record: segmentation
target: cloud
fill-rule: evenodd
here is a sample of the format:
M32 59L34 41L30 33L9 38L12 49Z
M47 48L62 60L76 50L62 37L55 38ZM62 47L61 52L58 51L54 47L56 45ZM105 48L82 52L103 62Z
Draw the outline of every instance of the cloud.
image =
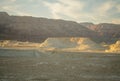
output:
M11 2L15 2L17 0L10 0Z
M112 23L118 24L119 23L120 25L120 19L114 19L113 18Z
M120 17L120 0L2 0L0 4L0 11L5 11L9 13L9 14L16 15L25 15L39 17L45 17L59 19L71 20L79 22L93 22L97 23L108 22L112 22L119 23Z
M32 13L32 10L36 10L32 8L34 7L37 6L31 3L30 5L31 0L25 0L27 1L23 3L23 1L21 0L22 1L16 0L4 0L4 1L0 3L0 11L5 11L9 13L10 15L14 15L27 16L36 16L36 13L35 15L33 11ZM30 14L30 10L31 8L31 13ZM14 4L14 2L15 2L15 3ZM27 3L27 4L26 5L26 3ZM28 6L29 5L31 6Z
M120 4L116 6L116 7L119 13L120 11Z
M28 13L24 11L23 13L22 11L17 8L20 7L15 5L13 6L2 6L1 10L6 11L13 13L17 15L24 16L29 16L34 15L29 13Z
M108 10L110 10L114 5L114 3L110 2L106 2L104 3L99 6L97 6L99 7L95 9L95 12L96 10L99 15L101 14L106 15Z
M58 18L66 19L64 18L74 20L79 22L80 21L93 21L97 23L100 22L112 22L111 18L112 19L113 19L111 15L115 15L115 13L120 13L120 11L116 12L117 11L113 12L111 11L114 11L113 8L118 8L116 9L120 10L120 6L118 6L118 3L114 0L115 1L111 0L107 0L105 1L97 0L100 2L96 2L96 0L93 0L94 3L91 2L91 5L89 0L58 0L58 1L53 3L45 1L44 4L48 7L52 14L53 18L55 18L60 19Z
M45 5L48 6L51 11L51 13L52 13L54 18L62 18L61 15L69 16L70 17L74 19L76 19L77 16L81 14L78 13L83 9L84 5L85 4L77 0L63 0L65 1L61 0L57 0L59 1L55 3L44 2Z

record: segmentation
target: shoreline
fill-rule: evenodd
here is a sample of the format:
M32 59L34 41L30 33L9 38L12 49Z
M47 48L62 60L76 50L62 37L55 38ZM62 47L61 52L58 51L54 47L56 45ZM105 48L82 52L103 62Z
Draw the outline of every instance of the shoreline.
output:
M46 50L41 48L35 47L30 48L32 47L10 47L12 48L8 47L0 47L0 50L4 49L2 50L22 50L20 51L25 50L35 50L40 52L44 51L45 52L58 53L95 53L100 54L98 53L105 54L120 54L120 52L112 52L98 51L86 51L72 50L73 51L69 50L63 50L59 49L55 50Z

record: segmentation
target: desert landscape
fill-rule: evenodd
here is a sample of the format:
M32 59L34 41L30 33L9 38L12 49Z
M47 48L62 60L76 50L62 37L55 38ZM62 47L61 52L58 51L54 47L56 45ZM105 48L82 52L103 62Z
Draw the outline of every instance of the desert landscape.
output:
M29 16L12 16L5 12L0 12L0 81L119 81L120 79L120 28L120 24L105 23L95 24L86 22L84 23L78 23L73 21L69 21L57 19L38 18Z

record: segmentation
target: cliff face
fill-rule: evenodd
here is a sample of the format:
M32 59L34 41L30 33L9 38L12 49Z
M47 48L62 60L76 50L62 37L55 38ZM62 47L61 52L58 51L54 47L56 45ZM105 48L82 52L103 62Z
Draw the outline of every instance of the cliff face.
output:
M85 26L90 29L98 33L99 35L102 39L102 41L107 42L112 42L112 43L120 39L120 24L116 24L104 23L98 24L94 25L96 24L90 24L86 23L82 24L84 23L79 23L84 26Z
M37 18L29 16L10 16L5 12L0 12L0 39L5 40L13 40L26 41L39 42L43 42L46 38L51 37L88 37L93 39L94 41L99 42L113 43L118 40L120 39L120 25L118 24L110 24L106 23L96 24L96 25L92 23L79 23L81 24L71 21L59 20L43 18Z
M78 23L71 21L58 20L43 18L37 18L29 16L10 16L6 13L0 12L0 39L16 40L25 41L39 42L43 42L46 38L51 37L89 37L91 38L98 37L97 33L83 26Z

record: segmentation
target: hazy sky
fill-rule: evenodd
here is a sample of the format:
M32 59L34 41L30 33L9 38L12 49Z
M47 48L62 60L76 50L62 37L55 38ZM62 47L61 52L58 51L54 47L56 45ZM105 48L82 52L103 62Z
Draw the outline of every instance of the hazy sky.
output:
M0 0L0 11L5 11L9 13L11 15L32 16L38 17L42 17L58 19L62 19L75 21L80 22L86 22L101 23L103 22L116 23L120 24L120 0Z

